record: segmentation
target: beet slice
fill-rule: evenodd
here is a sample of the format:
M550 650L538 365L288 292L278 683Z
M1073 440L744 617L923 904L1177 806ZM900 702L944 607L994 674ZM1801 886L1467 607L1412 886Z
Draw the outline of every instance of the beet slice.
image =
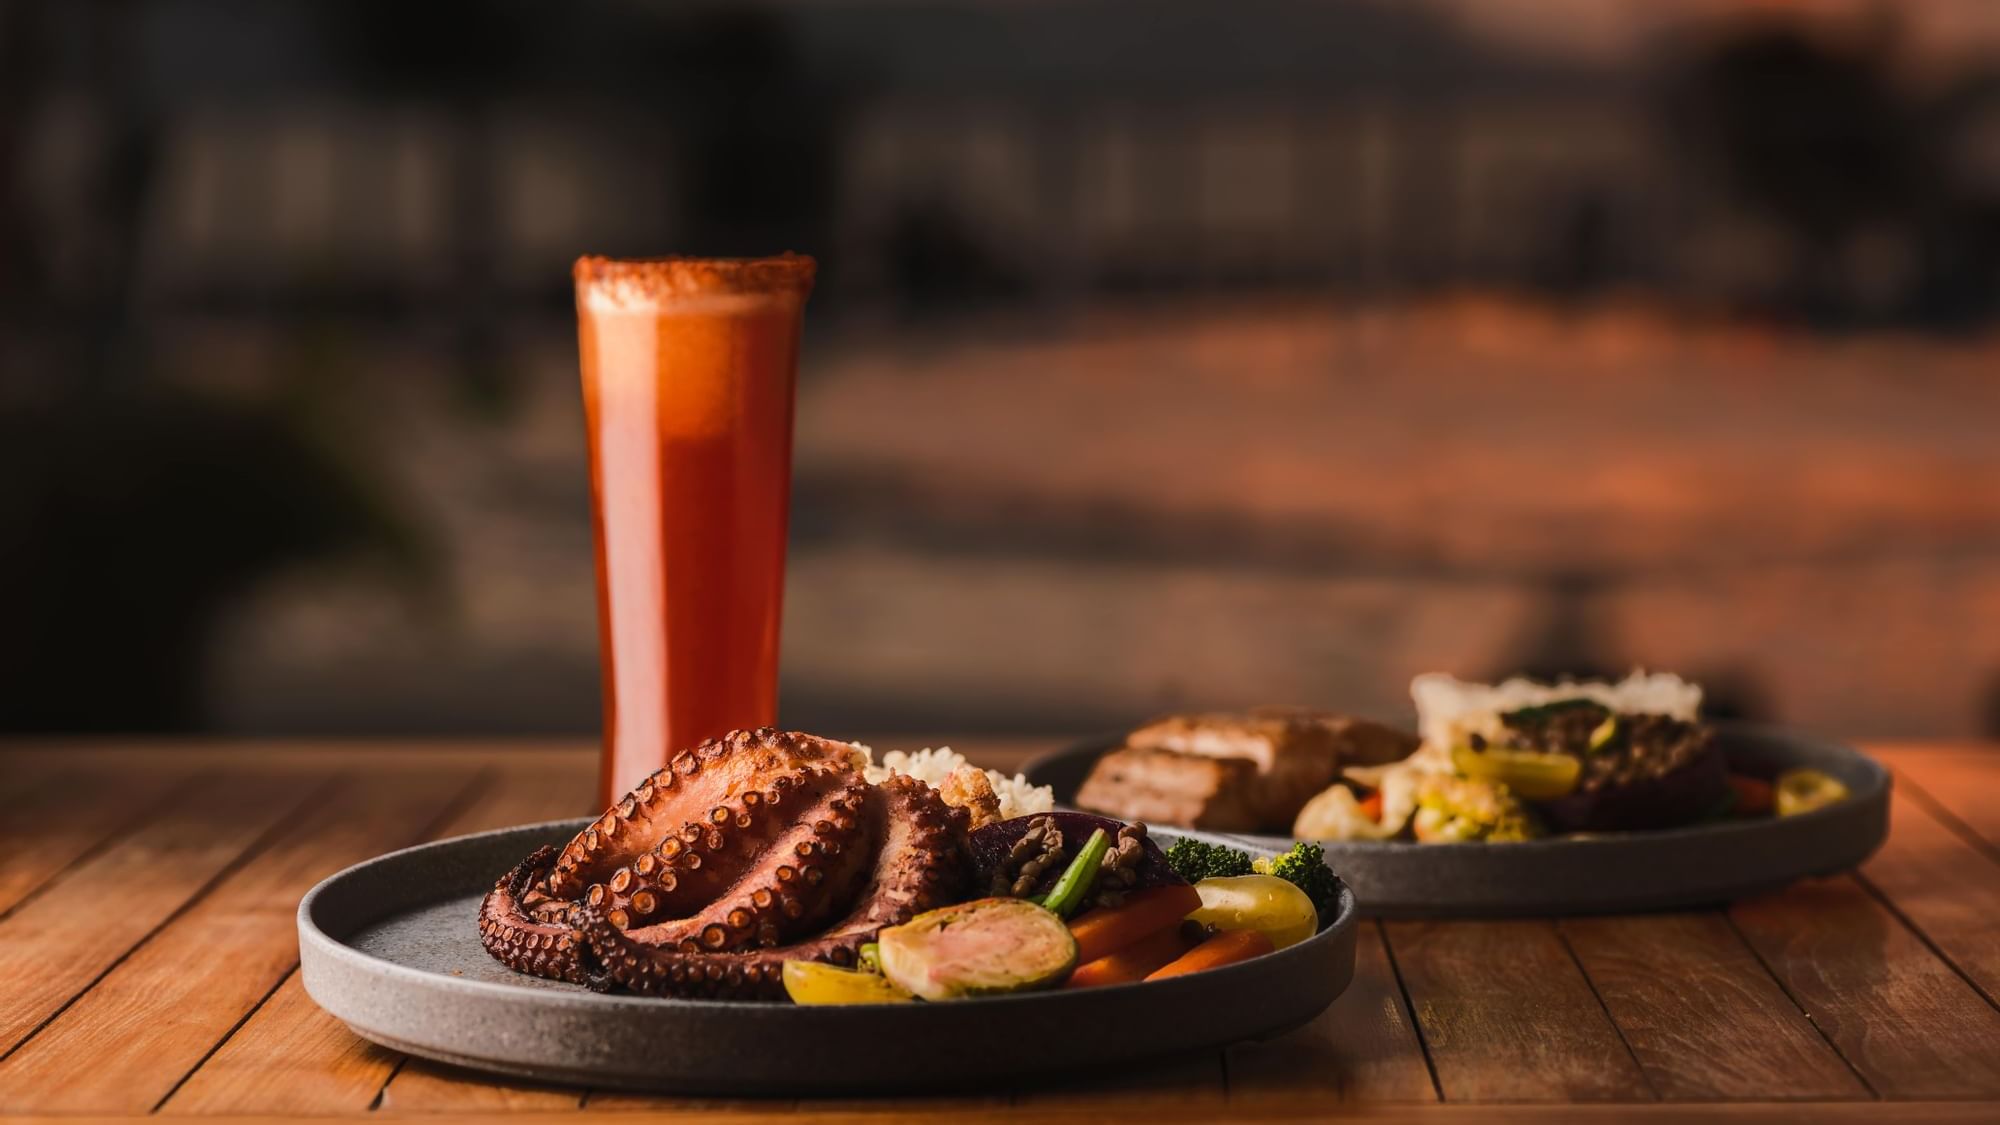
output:
M1599 785L1555 800L1531 803L1556 831L1611 831L1668 828L1692 823L1720 808L1730 792L1725 757L1713 738L1701 752L1682 765L1656 777Z

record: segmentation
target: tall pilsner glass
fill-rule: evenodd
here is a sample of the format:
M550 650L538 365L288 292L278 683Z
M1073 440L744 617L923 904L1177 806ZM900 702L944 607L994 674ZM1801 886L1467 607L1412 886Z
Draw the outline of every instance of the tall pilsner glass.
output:
M605 724L599 787L606 806L679 750L728 731L774 723L788 512L795 371L803 308L816 268L811 258L785 255L761 260L580 258L574 268L593 494Z

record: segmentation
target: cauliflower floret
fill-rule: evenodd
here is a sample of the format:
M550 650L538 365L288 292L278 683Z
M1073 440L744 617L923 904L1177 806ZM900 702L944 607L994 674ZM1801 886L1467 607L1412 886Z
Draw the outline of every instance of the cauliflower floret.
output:
M952 770L937 787L942 798L949 805L966 809L970 817L969 827L975 830L1002 819L1002 802L985 770L965 764Z
M1401 823L1389 828L1368 816L1351 790L1343 785L1336 784L1313 797L1300 811L1293 826L1293 838L1304 840L1339 841L1387 839L1400 831Z

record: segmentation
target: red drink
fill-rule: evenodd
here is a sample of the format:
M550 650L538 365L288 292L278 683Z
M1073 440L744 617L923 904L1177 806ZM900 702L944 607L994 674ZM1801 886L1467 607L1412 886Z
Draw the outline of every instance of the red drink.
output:
M813 259L789 255L769 259L617 261L586 256L575 265L582 376L592 471L605 725L599 795L606 806L679 750L728 731L775 722L778 649L787 530L794 384L802 308L814 276Z

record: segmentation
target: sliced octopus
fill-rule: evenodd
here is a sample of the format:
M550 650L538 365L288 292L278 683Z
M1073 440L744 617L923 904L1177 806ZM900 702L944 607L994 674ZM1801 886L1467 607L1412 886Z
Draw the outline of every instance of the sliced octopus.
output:
M678 755L560 849L543 847L499 880L482 905L478 924L488 952L517 971L599 987L660 995L756 998L781 996L782 961L800 959L849 964L879 930L953 899L964 890L966 816L926 784L901 776L870 785L856 768L852 746L812 736L768 729L736 732Z

